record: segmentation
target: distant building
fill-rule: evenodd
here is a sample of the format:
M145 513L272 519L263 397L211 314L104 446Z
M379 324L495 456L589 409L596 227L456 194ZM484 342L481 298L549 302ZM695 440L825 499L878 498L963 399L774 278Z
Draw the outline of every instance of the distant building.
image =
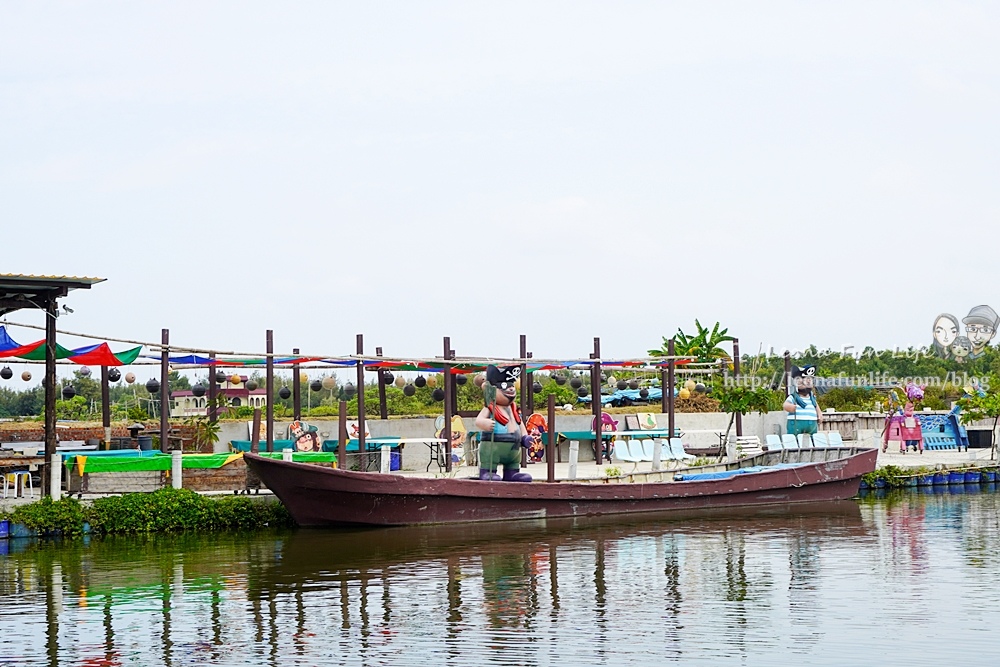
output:
M258 388L251 391L245 388L246 377L241 376L242 382L237 386L229 385L219 388L218 392L228 397L230 406L234 408L245 406L264 409L267 405L267 393L265 388ZM191 390L179 390L171 393L172 406L170 417L208 416L207 394L197 398Z

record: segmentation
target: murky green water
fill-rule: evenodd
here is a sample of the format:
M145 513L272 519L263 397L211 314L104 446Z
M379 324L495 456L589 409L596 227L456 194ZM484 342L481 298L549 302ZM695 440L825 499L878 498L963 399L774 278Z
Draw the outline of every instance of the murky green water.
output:
M992 489L941 488L938 493L908 493L785 512L709 518L581 521L362 531L307 531L251 536L184 536L63 543L10 543L0 563L0 665L633 665L673 663L723 665L995 664L1000 607L994 581L1000 565L1000 495Z

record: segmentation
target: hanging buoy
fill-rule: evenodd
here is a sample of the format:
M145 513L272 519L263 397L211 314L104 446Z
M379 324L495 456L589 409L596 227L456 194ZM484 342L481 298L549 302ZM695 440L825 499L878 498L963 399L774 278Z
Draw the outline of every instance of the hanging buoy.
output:
M147 390L150 394L154 394L158 393L160 389L160 385L159 381L154 378L152 378L146 382L145 386Z
M456 384L460 386L465 385L468 381L467 374L459 374L455 376L455 380Z
M83 377L89 377L91 374L91 369L87 366L82 366L79 370L79 374Z
M131 384L135 382L136 378L134 374L135 373L130 372L126 374L125 379L128 384Z
M76 396L76 391L72 385L65 385L62 390L62 396L64 400L69 400Z
M258 387L258 385L256 381L252 380L248 380L245 385L245 388L249 391L255 391Z
M445 395L443 390L437 387L432 393L432 399L439 402L444 400Z
M192 386L192 394L196 397L201 397L205 395L206 391L206 387L201 383L199 382Z
M108 378L109 382L116 382L120 380L121 376L120 371L116 368L110 368L108 372Z
M322 381L322 387L328 391L333 389L336 385L335 379L331 376L326 376Z
M291 396L291 392L287 386L284 386L279 390L278 394L281 399L287 399Z
M404 396L412 397L415 393L416 389L415 389L414 385L410 384L406 384L403 389Z
M427 382L426 378L421 375L416 377L413 384L417 387L422 387L426 386Z
M24 371L21 375L21 379L26 382L31 380L32 374L28 371Z
M402 376L399 376L394 379L394 385L398 388L402 388L406 385L406 381L405 380Z
M5 380L9 379L13 376L13 372L7 365L0 370L0 378Z

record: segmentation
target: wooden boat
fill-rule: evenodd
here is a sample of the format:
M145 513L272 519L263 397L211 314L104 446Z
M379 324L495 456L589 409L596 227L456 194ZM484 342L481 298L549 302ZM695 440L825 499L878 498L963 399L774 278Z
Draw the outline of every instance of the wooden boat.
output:
M300 526L390 526L550 518L753 507L842 500L856 496L862 475L876 469L877 448L840 447L773 451L731 463L633 474L618 478L547 482L485 482L477 479L433 478L349 471L265 458L248 453L243 454L247 464L280 499Z

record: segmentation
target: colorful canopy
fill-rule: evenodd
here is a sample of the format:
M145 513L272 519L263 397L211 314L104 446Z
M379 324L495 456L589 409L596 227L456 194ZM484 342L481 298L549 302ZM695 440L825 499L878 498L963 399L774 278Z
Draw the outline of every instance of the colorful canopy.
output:
M139 355L142 347L137 347L117 353L112 352L107 343L101 343L71 350L56 344L56 359L65 359L81 365L119 366L133 363ZM0 358L10 358L14 357L27 360L40 361L45 361L45 341L41 340L24 345L17 344L9 335L4 326L0 325Z

